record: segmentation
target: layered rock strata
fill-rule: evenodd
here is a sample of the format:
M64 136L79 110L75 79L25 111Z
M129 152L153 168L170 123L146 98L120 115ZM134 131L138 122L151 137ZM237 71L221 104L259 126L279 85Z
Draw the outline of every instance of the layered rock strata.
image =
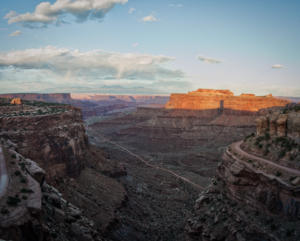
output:
M36 160L46 171L46 176L48 180L53 179L67 175L74 176L78 175L83 166L84 155L85 151L89 147L80 109L66 106L53 107L54 112L46 112L42 109L24 106L25 109L10 109L13 107L4 107L0 108L0 136L11 140L17 144L17 148L20 153L29 158Z
M186 94L171 94L169 102L165 105L167 109L188 109L197 110L218 109L222 110L227 109L249 111L257 111L261 109L268 108L275 106L284 106L290 102L286 100L275 98L271 95L263 96L256 96L252 94L242 94L239 96L235 96L231 91L227 90L198 89L197 91L193 91Z
M18 241L18 240L31 241L47 241L62 240L66 241L71 240L101 241L102 240L94 225L93 221L85 217L80 209L64 199L59 191L52 186L44 182L45 171L39 167L37 163L23 156L16 151L16 146L14 143L5 141L2 139L10 182L7 188L7 192L4 196L0 198L0 239Z
M292 110L288 111L289 106L287 109L283 111L272 112L274 113L261 117L256 120L257 124L257 129L256 134L259 136L263 136L267 134L268 134L272 137L287 137L291 138L297 142L298 143L300 143L300 111Z

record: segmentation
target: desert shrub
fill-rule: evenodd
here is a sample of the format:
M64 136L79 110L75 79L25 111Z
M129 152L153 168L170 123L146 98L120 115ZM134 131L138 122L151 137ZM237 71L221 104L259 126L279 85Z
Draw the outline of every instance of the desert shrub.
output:
M25 177L21 177L20 180L21 183L27 183L27 179Z
M293 229L287 229L286 232L286 236L289 237L293 235L295 230Z
M20 176L21 174L22 173L18 170L14 172L15 176Z
M246 138L246 140L255 136L255 133L251 133L250 135L246 136L245 140Z
M269 154L269 149L267 148L265 148L263 155L265 155L265 156Z
M21 202L20 198L18 196L12 197L13 196L8 196L7 201L6 203L10 206L16 206L20 203L18 202Z
M266 139L264 140L269 140L270 139L270 135L269 132L266 132L264 138Z
M279 153L278 157L281 158L283 158L285 156L286 152L283 148Z
M283 174L279 171L276 171L275 175L278 177L282 175Z
M19 191L22 193L33 193L33 190L24 188L23 188Z
M6 215L9 214L9 210L5 208L2 208L0 212L1 212L2 215Z
M11 158L15 159L16 158L16 154L13 154L12 153Z

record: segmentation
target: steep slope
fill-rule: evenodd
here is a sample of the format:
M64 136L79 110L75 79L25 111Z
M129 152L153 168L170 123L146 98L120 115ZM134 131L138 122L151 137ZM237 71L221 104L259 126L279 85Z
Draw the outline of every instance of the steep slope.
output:
M300 151L298 144L299 128L299 115L297 106L292 106L274 112L267 116L259 118L256 135L251 135L242 142L238 142L229 146L224 153L219 167L217 176L207 190L202 193L196 203L193 217L189 219L186 229L188 240L300 240L300 233L298 227L300 223L300 214L299 210L300 204L300 170L298 165L289 165L289 162L296 162L300 160L290 160L290 152L298 156ZM285 150L287 155L282 155L278 160L277 152L269 155L260 151L267 146L271 153L279 147L289 149L289 151ZM278 135L285 140L283 145L277 141ZM283 124L285 128L283 133L279 127ZM270 125L275 125L276 132ZM281 119L284 114L284 120Z
M95 223L94 229L103 234L107 231L112 223L116 222L115 212L126 200L126 192L123 186L115 179L111 178L126 175L126 171L119 163L114 160L109 159L107 155L99 149L89 144L85 131L80 110L70 106L29 101L23 101L23 105L12 105L7 101L3 101L0 110L0 136L9 143L14 143L15 150L23 156L36 161L45 171L45 178L48 183L54 186L62 193L64 199L82 209L82 213ZM65 221L64 214L61 218Z

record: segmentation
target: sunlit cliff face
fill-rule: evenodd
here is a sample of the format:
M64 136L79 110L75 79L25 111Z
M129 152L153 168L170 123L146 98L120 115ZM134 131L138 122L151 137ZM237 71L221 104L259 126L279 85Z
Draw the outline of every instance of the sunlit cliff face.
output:
M249 111L258 111L259 109L268 108L275 106L284 106L289 103L289 101L276 98L271 95L263 96L256 96L252 94L242 94L239 96L234 96L233 92L226 90L199 89L198 89L197 91L190 92L187 94L172 94L170 97L170 101L166 104L166 108L171 109L191 109L195 110L218 109L227 109Z

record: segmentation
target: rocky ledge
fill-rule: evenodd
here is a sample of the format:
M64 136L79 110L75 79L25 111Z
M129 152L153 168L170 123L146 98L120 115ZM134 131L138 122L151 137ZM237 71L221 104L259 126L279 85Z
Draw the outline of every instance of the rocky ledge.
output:
M252 134L242 141L230 145L223 154L222 161L218 167L217 176L206 191L202 193L196 203L194 215L188 221L186 228L187 240L223 240L228 241L239 240L296 240L300 240L300 232L299 228L300 222L300 171L297 164L299 152L299 147L297 143L298 133L297 125L298 121L294 119L298 112L298 106L283 108L280 113L275 112L269 116L260 118L257 123L257 134ZM278 157L276 149L283 150L285 154ZM269 149L270 154L258 150ZM291 160L291 154L296 155L296 159ZM282 122L282 115L286 115Z
M98 240L102 240L94 225L93 221L85 217L80 209L64 199L59 191L44 181L45 171L39 167L37 163L27 158L15 151L16 145L10 141L9 142L2 140L2 144L4 151L5 161L7 165L8 175L10 181L4 196L0 197L0 239L9 240L23 240L27 241L42 240L52 241L57 240Z
M36 102L24 102L21 106L0 106L0 137L12 140L16 145L18 152L27 157L35 160L46 172L46 179L50 182L65 176L78 176L84 164L84 158L85 152L89 147L80 109L65 105L61 105Z

